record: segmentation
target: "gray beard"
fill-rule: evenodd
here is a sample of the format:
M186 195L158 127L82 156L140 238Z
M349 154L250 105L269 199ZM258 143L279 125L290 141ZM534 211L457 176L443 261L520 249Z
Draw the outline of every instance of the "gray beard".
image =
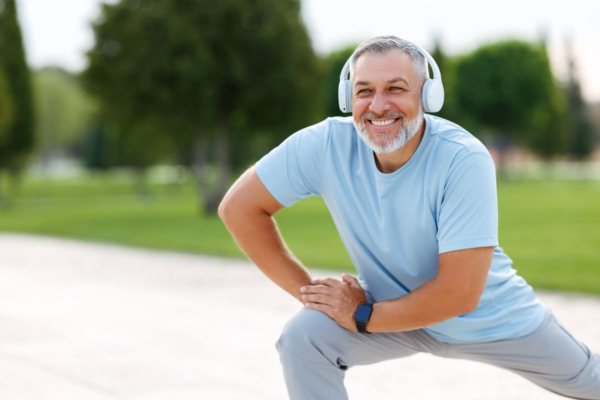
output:
M423 117L423 109L421 107L417 116L413 119L408 121L400 127L398 132L393 139L382 145L382 144L375 143L369 138L369 134L365 124L363 123L358 124L353 120L354 125L364 143L374 152L378 154L384 154L393 152L403 147L418 133Z

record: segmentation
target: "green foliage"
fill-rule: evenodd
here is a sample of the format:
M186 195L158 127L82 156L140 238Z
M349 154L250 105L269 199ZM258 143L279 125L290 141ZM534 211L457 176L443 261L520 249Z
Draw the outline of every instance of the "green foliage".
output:
M94 109L94 105L89 97L82 89L77 78L66 71L58 68L44 68L34 73L33 79L36 107L36 134L38 147L43 156L60 149L64 150L71 147L77 142L82 140L90 126Z
M568 56L569 76L565 92L566 92L568 115L568 123L566 131L568 132L568 153L578 159L583 159L591 154L594 149L594 130L591 122L586 112L586 105L583 99L580 86L579 79L575 70L575 60L573 59L572 50L569 43L567 48Z
M90 65L84 76L90 90L99 97L105 116L127 128L120 131L121 135L135 136L131 143L147 142L150 137L157 136L168 140L158 140L157 145L173 153L175 146L190 152L198 136L233 135L243 149L253 131L268 132L281 138L281 133L300 126L316 113L313 98L317 75L317 63L299 13L299 1L256 1L226 0L217 2L152 0L140 1L124 0L114 5L105 5L100 19L95 25L96 45L88 54Z
M563 148L562 130L557 128L562 125L560 120L564 112L552 74L544 46L517 40L507 40L483 46L458 60L456 67L456 98L460 112L468 116L465 123L474 131L487 130L503 136L522 144L529 145L532 150L548 156L556 153Z
M20 169L24 165L27 156L33 148L34 142L34 125L32 97L29 70L26 63L20 28L18 22L15 0L3 0L3 6L0 10L0 68L4 81L4 96L5 102L2 108L8 109L8 105L12 104L10 113L12 117L9 124L5 119L4 137L0 144L0 168Z
M323 97L324 99L324 117L330 116L345 115L339 110L338 93L338 89L341 71L345 63L354 51L355 46L350 46L333 52L329 54L321 60L323 77L323 83L322 87L324 91Z
M218 202L229 185L232 165L240 166L255 159L256 143L271 147L294 130L313 121L320 103L318 64L300 15L300 0L225 0L216 2L205 0L124 0L113 5L104 5L102 15L94 26L96 41L94 48L88 53L89 65L83 76L91 92L99 98L103 117L111 123L104 128L118 145L122 155L120 159L131 165L146 166L161 159L192 164L204 197L204 207L215 211ZM209 164L214 164L218 173L216 181L208 179Z
M546 106L540 107L532 112L528 126L521 141L532 151L545 159L550 159L554 156L564 153L567 147L568 141L568 121L566 100L563 92L557 86L549 98Z
M552 83L548 88L548 93L545 102L541 102L539 107L535 108L532 113L522 141L527 147L545 159L549 159L558 154L564 153L567 147L568 141L567 134L568 130L567 121L567 102L563 91L559 84L554 81L550 67L550 62L544 43L538 46L543 58L543 62L547 67L540 71L541 74L545 75L547 80Z
M166 15L151 2L124 1L113 5L103 5L103 11L100 19L94 27L96 36L96 46L88 53L89 67L83 74L83 80L90 92L98 98L101 114L104 121L103 130L109 133L115 146L111 157L117 165L145 166L157 161L165 154L164 150L170 131L157 124L161 116L159 108L168 103L163 86L173 83L161 77L171 70L169 55L162 49ZM169 119L171 109L164 109L162 115Z
M175 183L150 183L151 195L141 198L132 185L132 176L112 174L108 175L93 175L70 181L27 181L11 209L3 211L0 220L0 231L37 233L138 246L230 256L243 257L217 217L204 214L196 219L195 192L191 178ZM600 195L600 183L596 181L570 181L546 179L542 180L499 181L500 244L514 261L514 266L534 287L585 292L600 294L600 258L597 251L600 240L600 204L597 200ZM309 198L277 214L276 218L283 234L290 247L306 265L324 267L341 271L352 271L352 266L325 206L319 198Z

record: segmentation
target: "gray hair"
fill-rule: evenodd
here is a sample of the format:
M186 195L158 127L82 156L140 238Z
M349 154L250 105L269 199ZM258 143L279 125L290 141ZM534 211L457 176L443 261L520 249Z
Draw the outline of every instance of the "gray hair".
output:
M408 55L412 62L414 70L418 78L423 82L429 77L428 69L426 60L420 49L414 44L406 40L393 36L380 36L369 39L360 44L354 51L351 56L350 69L352 72L359 57L366 53L382 55L392 50L399 50Z

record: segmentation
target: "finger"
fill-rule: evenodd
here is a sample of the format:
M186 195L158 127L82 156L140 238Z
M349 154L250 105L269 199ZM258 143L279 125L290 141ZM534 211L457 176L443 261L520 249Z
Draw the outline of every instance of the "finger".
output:
M359 281L354 277L350 275L344 273L343 275L342 273L342 281L348 284L353 287L359 288L361 287Z
M346 329L356 331L356 328L354 322L345 321L344 318L340 315L338 310L334 307L327 305L315 303L311 303L304 305L309 309L315 310L323 313L333 320L337 322L338 324Z
M324 294L329 293L333 290L330 286L326 286L322 284L317 284L315 285L310 285L302 286L300 290L302 294Z
M313 304L332 305L332 300L333 300L330 296L319 294L304 294L306 295L302 295L302 302L305 304Z
M339 285L340 283L337 279L331 278L326 278L322 279L314 279L310 282L314 285L322 285L331 287L335 287Z

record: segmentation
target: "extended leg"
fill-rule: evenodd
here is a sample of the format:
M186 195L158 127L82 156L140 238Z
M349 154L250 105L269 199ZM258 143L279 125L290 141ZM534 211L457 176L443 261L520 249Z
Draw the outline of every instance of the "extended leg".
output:
M549 313L540 327L530 335L520 339L481 344L463 345L451 345L447 356L484 362L508 369L522 376L536 384L550 391L570 398L586 400L600 400L600 357L596 354L591 353L587 347L578 341L557 322L553 315Z

